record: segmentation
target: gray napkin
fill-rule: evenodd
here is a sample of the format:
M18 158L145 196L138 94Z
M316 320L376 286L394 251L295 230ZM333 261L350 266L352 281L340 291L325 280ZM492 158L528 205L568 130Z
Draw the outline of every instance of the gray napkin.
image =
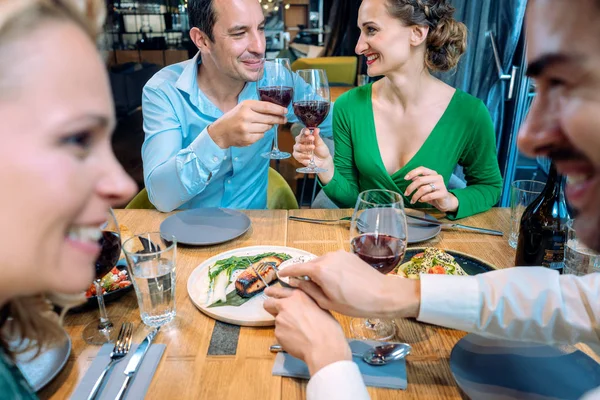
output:
M160 360L166 347L164 344L152 344L148 350L138 370L130 384L128 391L125 397L127 399L142 399L144 398ZM103 370L108 364L110 360L110 354L114 346L113 344L109 343L102 346L92 364L82 380L76 389L71 399L75 400L84 399L88 397L95 383ZM137 348L138 344L132 344L131 348L127 356L115 365L107 377L103 388L98 398L101 400L110 399L115 399L125 379L124 371L129 361Z
M364 362L360 356L353 356L353 360L358 366L364 381L367 386L395 389L406 389L407 383L406 365L405 360L399 360L383 366L372 366ZM278 353L276 357L274 366L272 372L273 375L297 378L309 379L310 375L307 365L302 361L286 353ZM353 353L362 354L370 347L386 343L381 342L352 340L348 340Z

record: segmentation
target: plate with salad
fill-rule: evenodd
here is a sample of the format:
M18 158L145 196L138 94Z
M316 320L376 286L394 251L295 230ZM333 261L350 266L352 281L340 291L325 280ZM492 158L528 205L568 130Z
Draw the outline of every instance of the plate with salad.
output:
M244 326L274 326L274 318L262 308L266 297L263 292L266 285L279 285L277 271L293 264L307 262L317 257L313 254L299 249L279 246L253 246L233 250L222 253L207 260L193 270L187 282L188 295L194 304L200 311L217 320L232 324Z
M406 253L404 258L405 262L396 268L392 273L410 279L419 279L420 275L425 274L436 274L461 276L470 275L474 275L498 269L494 265L470 255L456 251L450 250L444 250L431 247L424 248L409 248Z
M127 269L127 265L125 259L121 259L101 280L101 285L103 289L104 298L104 302L107 303L118 299L133 289L132 283ZM69 311L76 312L83 311L91 308L98 307L95 284L91 283L85 294L87 301L81 305L70 309Z

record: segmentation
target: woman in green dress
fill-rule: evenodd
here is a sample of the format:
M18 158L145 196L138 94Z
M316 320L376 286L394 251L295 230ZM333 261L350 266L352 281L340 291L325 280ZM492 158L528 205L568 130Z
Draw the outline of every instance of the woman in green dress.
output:
M445 0L364 0L360 8L358 23L361 33L355 52L367 58L368 76L384 76L378 82L351 90L336 101L334 109L334 131L335 153L334 158L316 131L314 136L300 135L294 148L294 157L303 164L308 164L310 150L314 149L316 164L328 170L318 175L325 193L340 207L354 207L359 192L370 189L388 189L404 194L406 204L416 208L435 207L454 220L488 210L495 205L500 196L502 181L497 161L494 127L487 109L482 101L462 91L453 88L431 75L436 71L449 71L456 66L466 47L467 31L465 25L453 19L454 8ZM448 190L448 183L457 165L464 167L467 188Z
M39 350L64 335L48 300L67 307L76 298L79 302L94 276L94 264L100 250L97 239L102 219L110 206L121 204L134 194L135 184L125 173L116 160L111 148L111 132L115 122L113 103L104 63L96 49L92 26L74 5L62 4L68 0L1 0L0 5L0 165L0 216L3 226L0 235L0 399L33 399L36 395L15 364L15 348L10 343L15 339L20 339ZM86 15L94 20L95 11L105 9L105 3L86 0L77 4L87 6Z

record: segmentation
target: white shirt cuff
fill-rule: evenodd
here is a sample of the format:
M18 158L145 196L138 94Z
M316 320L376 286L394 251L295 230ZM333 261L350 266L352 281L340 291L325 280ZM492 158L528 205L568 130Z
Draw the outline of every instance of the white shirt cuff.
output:
M471 332L476 325L480 315L480 302L479 283L476 277L424 274L420 275L421 286L421 303L418 321Z
M345 400L349 399L358 400L366 400L370 398L358 367L353 361L338 361L320 369L310 380L307 387L307 400Z

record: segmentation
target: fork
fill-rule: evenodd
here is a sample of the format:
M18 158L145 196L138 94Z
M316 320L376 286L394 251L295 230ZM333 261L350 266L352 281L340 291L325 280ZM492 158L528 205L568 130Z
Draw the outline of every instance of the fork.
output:
M275 264L276 263L270 262L260 262L256 268L252 264L251 266L258 277L265 285L266 287L270 286L262 276L261 273L267 271L269 267L273 267L276 272L278 271L274 268Z
M110 361L109 363L102 372L95 384L90 394L87 399L92 400L97 398L104 380L115 364L122 360L128 353L132 344L133 328L133 323L127 322L122 324L116 343L110 355Z
M289 216L288 218L294 221L311 223L324 224L338 224L347 222L351 224L352 217L342 217L344 218L329 220L331 219L320 219L308 218L293 216ZM366 222L365 222L360 219L356 219L357 226L359 230L364 231L368 230L368 226Z
M276 272L278 271L275 267L275 263L271 262L262 262L256 267L254 267L252 263L250 266L256 274L260 280L264 283L266 287L270 286L266 281L261 275L261 271L262 272L266 271L269 267L273 267ZM260 296L265 300L267 296L262 292L261 291Z

